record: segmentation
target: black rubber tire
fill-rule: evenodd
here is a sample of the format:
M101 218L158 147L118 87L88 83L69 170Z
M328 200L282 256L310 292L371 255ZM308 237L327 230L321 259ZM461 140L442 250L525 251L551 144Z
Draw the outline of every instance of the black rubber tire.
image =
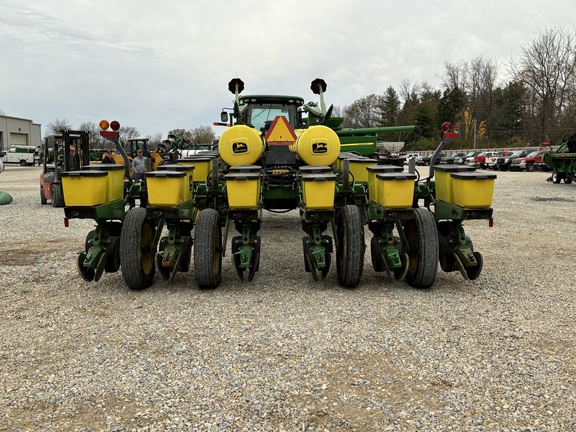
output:
M155 227L151 221L147 218L146 209L141 207L135 207L126 214L120 236L120 263L124 280L128 287L133 290L142 290L152 285L155 273L155 255L156 251L152 249L152 244L155 232Z
M347 288L353 288L357 286L361 280L363 268L365 247L364 238L364 226L362 220L362 216L358 207L354 205L345 205L342 209L337 225L338 245L336 252L337 256L336 259L338 280L341 285Z
M564 177L564 183L567 184L571 184L573 180L571 176L567 175L568 176Z
M27 161L23 159L24 160L20 160L19 165L23 167L24 167L28 165Z
M40 199L41 205L45 205L47 204L47 200L44 194L43 186L40 186Z
M526 167L526 171L530 172L534 172L535 170L535 165L532 163L528 163Z
M382 272L386 270L386 266L385 259L382 253L382 248L379 243L377 237L372 237L370 246L371 256L371 260L373 268L375 272Z
M425 208L416 208L414 211L414 219L408 220L404 226L404 232L408 243L408 247L403 249L408 251L409 261L408 270L406 276L406 280L409 285L416 288L429 288L435 283L437 275L439 259L439 242L435 219L433 213Z
M51 186L50 193L50 197L52 205L52 206L57 208L64 207L65 203L64 204L64 199L62 191L61 184L57 183L53 183Z
M561 182L562 178L558 173L554 171L552 174L552 183L555 184L559 184Z
M197 220L195 228L194 251L194 270L197 284L200 289L213 289L218 287L221 282L222 260L222 241L220 221L220 217L217 211L213 209L208 208L201 211Z

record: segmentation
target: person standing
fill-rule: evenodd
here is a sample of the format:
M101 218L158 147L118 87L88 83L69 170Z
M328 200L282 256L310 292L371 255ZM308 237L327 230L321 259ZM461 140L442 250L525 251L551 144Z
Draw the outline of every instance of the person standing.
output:
M134 174L134 181L140 182L144 179L145 165L145 157L144 159L142 150L138 150L137 152L137 156L133 159L132 166Z
M111 150L107 150L101 162L103 164L116 164L116 162L112 154Z

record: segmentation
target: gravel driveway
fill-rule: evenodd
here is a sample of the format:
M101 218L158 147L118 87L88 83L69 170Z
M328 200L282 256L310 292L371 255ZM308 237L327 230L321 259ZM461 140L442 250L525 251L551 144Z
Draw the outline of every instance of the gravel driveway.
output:
M264 213L261 268L252 282L238 282L228 256L224 262L223 284L215 291L199 291L191 274L178 273L172 283L157 277L153 286L143 292L129 291L120 274L105 274L99 283L86 283L76 274L76 254L94 223L89 220L71 220L69 229L64 227L63 210L40 205L37 168L8 167L0 176L0 190L11 193L14 203L0 207L0 431L125 431L140 430L263 431L354 431L399 430L558 431L576 430L576 379L575 316L576 186L546 182L549 173L498 172L494 201L494 228L485 221L471 221L464 224L477 250L484 254L484 270L478 280L466 283L458 273L440 273L433 289L417 290L373 271L367 251L361 286L351 291L338 286L335 267L323 282L314 282L304 269L301 245L302 232L296 212L281 215Z

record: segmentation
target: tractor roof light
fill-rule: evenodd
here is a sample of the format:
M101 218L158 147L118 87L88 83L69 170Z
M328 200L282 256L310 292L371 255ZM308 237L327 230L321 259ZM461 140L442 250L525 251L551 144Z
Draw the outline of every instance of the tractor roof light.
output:
M109 127L109 122L106 120L101 120L99 123L99 127L103 130L107 130Z
M120 126L120 124L119 122L114 120L110 124L111 129L115 131L119 130Z
M450 122L446 121L447 122L442 123L442 130L445 132L449 132L451 130L452 126Z

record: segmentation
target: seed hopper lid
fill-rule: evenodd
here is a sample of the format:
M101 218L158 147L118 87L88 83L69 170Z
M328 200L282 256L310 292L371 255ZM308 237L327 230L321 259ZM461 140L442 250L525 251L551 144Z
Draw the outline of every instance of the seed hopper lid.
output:
M165 170L163 171L157 171L147 172L145 173L145 177L166 178L172 178L183 177L187 174L183 171L171 171Z
M60 173L60 177L103 177L108 175L108 171L86 170L81 170L79 171L72 171L62 172Z
M458 173L452 173L449 175L453 178L465 180L481 180L496 179L498 175L494 174L487 173L471 172L460 172Z
M416 180L417 176L415 175L417 174L400 172L396 173L392 172L393 173L377 173L376 175L377 179L386 180L390 181L391 180Z
M448 172L468 172L475 171L475 167L466 165L461 165L455 164L457 165L434 165L433 167L435 171Z

